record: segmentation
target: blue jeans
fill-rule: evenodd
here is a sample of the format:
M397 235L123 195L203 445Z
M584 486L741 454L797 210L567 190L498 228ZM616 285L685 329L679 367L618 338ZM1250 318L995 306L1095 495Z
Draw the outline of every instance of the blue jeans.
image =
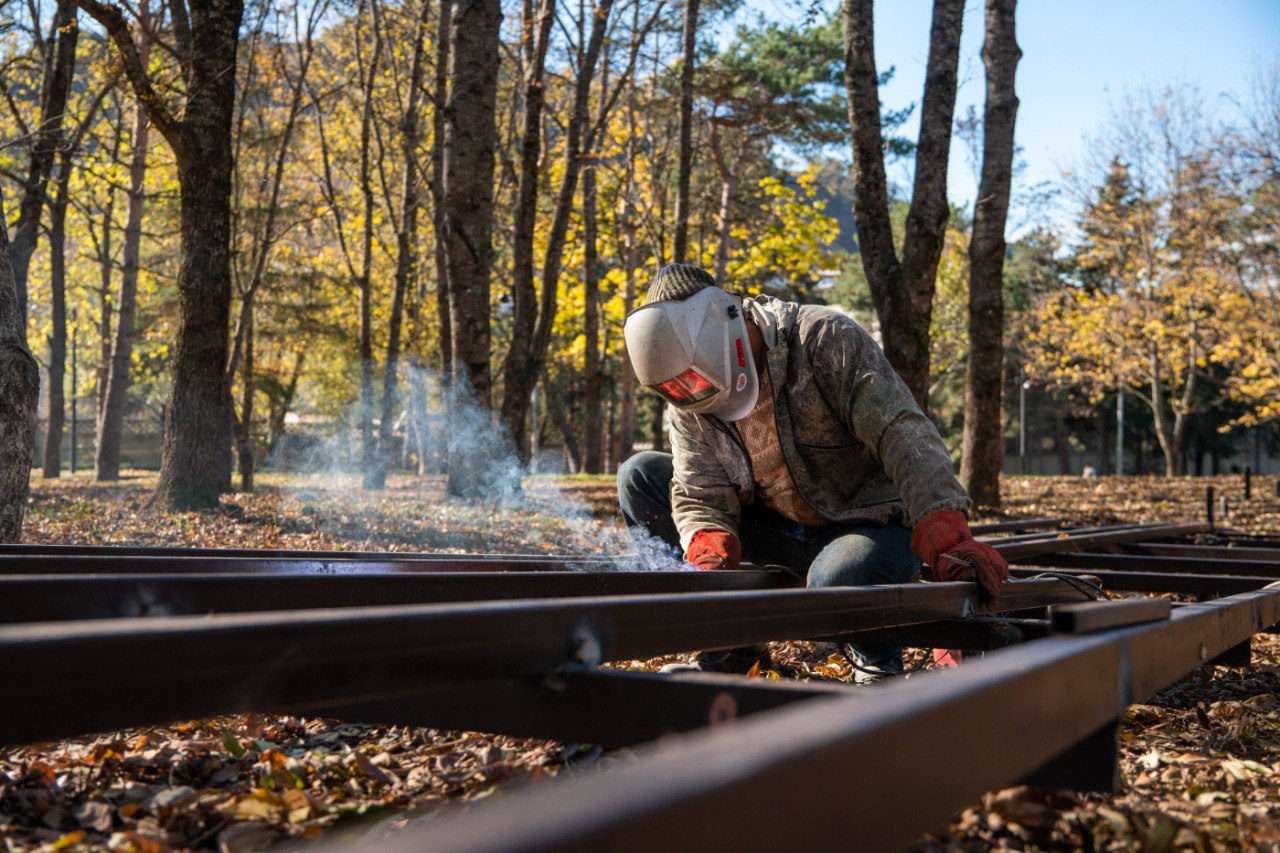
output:
M917 573L922 563L910 550L911 529L893 522L886 525L834 523L823 527L809 527L786 518L759 503L744 506L738 532L745 560L757 564L776 564L789 568L805 578L810 588L909 583ZM679 536L672 517L670 487L673 474L673 456L649 450L632 456L618 469L618 494L623 517L629 527L641 527L679 551ZM901 660L901 647L878 644L865 644L854 648L864 659L858 663L877 667L886 661Z

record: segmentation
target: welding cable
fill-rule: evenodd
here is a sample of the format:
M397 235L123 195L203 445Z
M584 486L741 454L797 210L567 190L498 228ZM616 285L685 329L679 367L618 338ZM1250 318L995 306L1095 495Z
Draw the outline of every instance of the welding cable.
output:
M1043 571L1028 579L1057 579L1067 584L1090 600L1111 600L1113 596L1100 585L1081 576L1051 571Z

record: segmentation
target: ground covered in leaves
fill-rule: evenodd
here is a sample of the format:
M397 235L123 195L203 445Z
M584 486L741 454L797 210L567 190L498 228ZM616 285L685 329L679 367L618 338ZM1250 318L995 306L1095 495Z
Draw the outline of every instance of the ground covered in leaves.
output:
M408 808L458 807L514 783L530 783L568 773L592 772L632 758L627 750L603 752L596 747L343 721L239 715L0 750L0 839L9 849L244 850L294 846L312 838L367 840L395 828ZM1246 671L1207 667L1129 711L1122 729L1121 791L1114 796L1012 788L990 794L919 845L924 849L1280 849L1280 639L1263 635L1254 640L1254 666ZM219 511L159 514L145 509L151 479L142 473L118 486L95 486L80 478L36 482L28 516L27 542L460 552L622 553L628 541L616 523L613 482L603 478L534 479L519 502L500 507L447 502L440 481L395 477L387 491L364 496L351 481L267 475L257 493L228 495ZM1005 484L1005 518L1061 517L1075 524L1201 520L1207 483L1229 499L1227 524L1245 530L1280 530L1280 505L1271 480L1255 479L1253 501L1244 502L1240 477L1208 479L1011 478ZM777 643L757 677L850 681L853 674L841 655L825 644ZM624 667L653 670L663 660L620 662Z

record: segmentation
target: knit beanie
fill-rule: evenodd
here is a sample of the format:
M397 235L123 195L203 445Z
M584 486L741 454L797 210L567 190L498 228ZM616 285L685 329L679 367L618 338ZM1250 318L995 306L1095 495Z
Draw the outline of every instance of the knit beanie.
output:
M688 298L708 287L717 286L714 278L706 271L696 266L674 263L661 268L649 285L646 304L664 301L680 301Z

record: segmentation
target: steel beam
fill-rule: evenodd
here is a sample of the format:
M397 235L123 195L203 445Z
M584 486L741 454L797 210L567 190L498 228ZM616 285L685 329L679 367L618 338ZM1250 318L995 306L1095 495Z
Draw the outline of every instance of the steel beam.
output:
M1031 773L1021 783L1037 787L1046 787L1108 794L1117 791L1120 779L1117 742L1118 732L1118 722L1113 720Z
M1191 595L1203 598L1220 597L1260 589L1272 582L1268 577L1180 574L1164 574L1152 572L1062 568L1053 570L1049 573L1070 577L1090 577L1098 579L1106 590L1121 592L1168 593ZM1023 578L1037 577L1046 573L1043 569L1015 566L1011 568L1011 576Z
M472 731L618 747L640 745L670 734L731 725L749 715L802 700L848 696L861 690L852 686L817 682L774 681L725 675L685 674L674 676L606 669L574 671L556 676L433 684L336 702L292 703L272 708L272 712L330 717L350 721Z
M1127 530L1148 529L1157 525L1145 523L1130 522L1111 525L1032 532L1011 535L992 540L1003 544L1054 539L1065 535L1076 536Z
M1171 601L1159 598L1141 598L1055 605L1049 608L1049 619L1053 633L1084 634L1144 623L1169 619L1172 611Z
M1209 661L1207 665L1234 668L1245 668L1252 665L1252 647L1251 638L1233 646Z
M1103 546L1196 534L1208 530L1208 525L1201 523L1172 525L1150 525L1103 532L1064 535L1044 539L1006 543L1000 540L991 540L990 544L1009 560L1024 560L1042 555L1069 552L1080 552Z
M182 547L178 546L82 545L1 543L0 556L29 557L62 556L86 557L228 557L285 560L301 559L305 560L370 561L379 562L388 560L407 561L507 561L511 560L548 561L547 555L531 554L482 554L435 552L357 551L337 549L259 549ZM588 555L554 557L559 561L599 561L601 557Z
M1119 546L1127 553L1165 557L1202 559L1212 561L1242 561L1270 563L1275 569L1280 570L1280 549L1266 547L1184 544L1154 543L1138 543Z
M948 620L929 623L856 632L833 638L834 642L862 644L866 643L900 645L915 648L945 648L969 651L987 651L1048 636L1049 624L1047 620L997 617L975 617L970 619Z
M758 714L729 729L685 737L676 749L658 749L636 764L514 793L497 803L479 803L463 815L438 816L380 842L386 850L499 851L717 849L759 851L845 848L855 839L859 850L900 850L983 793L1022 778L1115 721L1126 706L1145 697L1280 618L1280 589L1273 588L1180 608L1170 620L1082 636L1057 636L999 651L956 670L931 673L846 699L817 699ZM802 835L796 821L747 819L774 814L804 815Z
M1250 560L1221 560L1203 557L1161 556L1137 554L1088 553L1047 554L1017 559L1016 562L1055 567L1086 569L1105 569L1123 571L1144 571L1165 573L1218 574L1280 578L1280 562L1265 562Z
M205 575L0 575L0 623L9 623L343 607L462 602L486 600L779 589L795 586L797 581L787 573L758 571L691 572L546 572L524 573L483 572L467 573L288 575L219 574Z
M392 689L410 683L546 674L568 666L650 657L681 651L725 648L772 640L820 638L857 630L965 617L981 610L975 583L938 583L868 587L567 598L438 605L415 605L25 624L0 627L0 653L8 685L23 701L0 703L0 737L6 743L20 743L135 725L273 707L285 702L325 701ZM1079 599L1079 593L1060 579L1005 583L994 609L1013 610Z
M217 574L272 574L295 575L427 573L493 571L621 571L635 568L638 564L633 558L504 555L487 557L456 555L404 558L391 554L382 555L382 559L308 558L283 558L204 556L157 556L123 557L96 554L61 556L0 556L0 576L10 574Z

